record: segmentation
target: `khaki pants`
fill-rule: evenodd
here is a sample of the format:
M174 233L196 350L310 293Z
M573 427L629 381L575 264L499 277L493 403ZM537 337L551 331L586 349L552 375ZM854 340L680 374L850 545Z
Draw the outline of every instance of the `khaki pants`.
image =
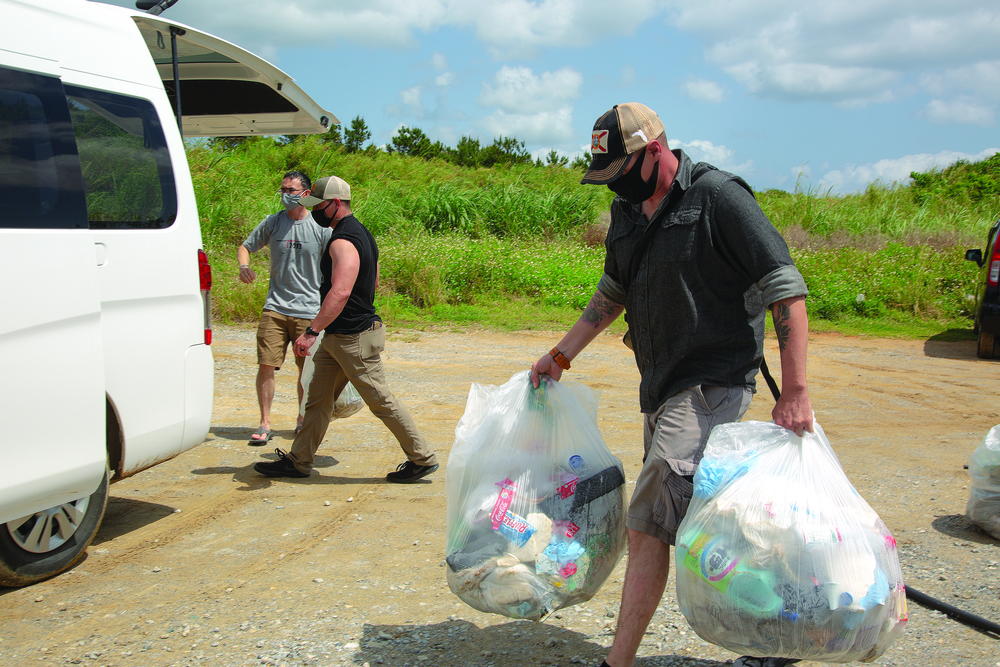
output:
M356 334L325 334L314 356L314 370L307 394L305 414L302 427L295 439L288 456L300 472L310 472L315 454L327 431L336 399L349 381L353 384L372 413L382 421L399 442L408 459L418 465L427 466L437 464L436 457L423 438L411 416L403 405L391 392L385 380L380 354L385 345L385 328L376 320L372 329Z

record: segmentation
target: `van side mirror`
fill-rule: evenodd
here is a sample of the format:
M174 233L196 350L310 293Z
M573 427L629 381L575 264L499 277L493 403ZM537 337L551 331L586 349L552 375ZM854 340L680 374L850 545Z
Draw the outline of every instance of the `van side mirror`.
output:
M984 264L983 263L982 249L974 248L976 249L967 249L965 253L965 260L976 262L980 267Z

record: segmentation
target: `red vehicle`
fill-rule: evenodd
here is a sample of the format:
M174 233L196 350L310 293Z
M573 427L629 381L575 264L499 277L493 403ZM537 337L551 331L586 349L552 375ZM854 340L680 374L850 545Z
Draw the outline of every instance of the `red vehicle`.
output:
M993 358L995 349L995 337L1000 335L1000 245L999 241L1000 219L990 229L985 251L976 248L966 250L965 259L976 262L980 269L980 278L978 282L976 297L974 332L978 333L978 342L977 355L981 358Z

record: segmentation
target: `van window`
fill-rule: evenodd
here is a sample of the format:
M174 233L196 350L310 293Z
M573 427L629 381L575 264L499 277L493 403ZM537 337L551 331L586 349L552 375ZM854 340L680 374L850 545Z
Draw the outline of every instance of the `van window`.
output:
M67 85L65 87L84 179L89 226L93 229L160 229L173 225L177 212L177 202L172 169L163 131L153 105L147 100Z
M0 228L31 228L36 229L87 228L87 221L80 170L72 126L62 85L58 78L0 67Z

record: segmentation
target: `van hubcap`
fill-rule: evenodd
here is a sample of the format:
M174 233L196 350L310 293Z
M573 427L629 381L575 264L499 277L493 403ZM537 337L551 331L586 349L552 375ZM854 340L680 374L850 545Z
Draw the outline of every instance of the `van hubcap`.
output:
M46 553L59 548L75 534L86 513L90 500L89 496L75 501L51 508L7 523L6 527L13 540L24 550L33 553Z

